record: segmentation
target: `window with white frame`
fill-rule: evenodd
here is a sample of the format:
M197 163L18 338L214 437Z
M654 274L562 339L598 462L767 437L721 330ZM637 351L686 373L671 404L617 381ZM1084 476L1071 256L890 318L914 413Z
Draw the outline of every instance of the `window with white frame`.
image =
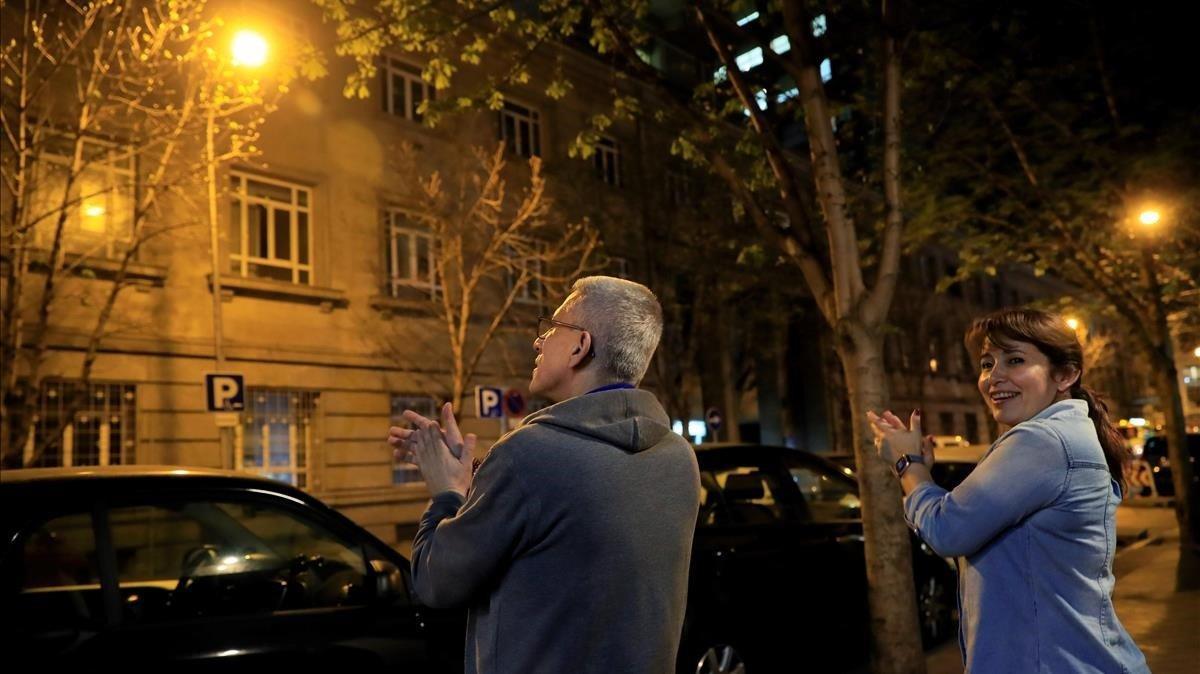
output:
M620 154L619 146L613 138L603 137L597 142L593 156L593 162L597 175L606 183L617 188L621 185Z
M433 397L419 395L397 394L391 397L391 425L397 426L408 427L408 423L403 416L404 410L411 410L431 419L439 418L438 403ZM393 484L405 484L422 482L423 478L419 470L415 465L393 458Z
M272 389L251 387L247 391L245 408L242 414L242 423L235 427L235 450L236 468L304 488L308 487L308 469L315 442L314 424L319 402L319 392L293 389Z
M436 90L421 78L421 68L393 58L385 58L383 65L380 69L382 78L381 87L384 110L392 115L421 123L423 116L419 108L423 102L435 100Z
M240 172L230 172L230 208L228 237L231 271L238 276L271 279L305 285L313 284L311 208L312 194L310 187Z
M35 240L39 246L51 245L60 215L65 214L62 244L65 250L86 255L113 257L123 252L132 240L136 187L135 160L129 147L95 138L80 138L82 165L73 169L75 139L56 132L47 132L42 149L36 153L33 189L29 212L37 221L34 225Z
M535 110L506 100L503 107L499 112L499 129L500 139L505 141L509 153L524 157L541 156L540 132L540 114Z
M387 237L386 260L388 272L388 288L391 296L398 296L402 287L414 287L435 291L440 287L437 276L435 259L436 245L431 233L417 224L403 211L396 209L387 209L384 214Z
M91 383L85 388L79 381L51 380L42 383L39 393L38 411L30 434L23 449L23 465L27 467L53 467L122 465L133 462L136 445L136 385L128 383Z
M541 304L544 294L544 289L542 281L543 271L543 260L537 257L527 257L523 259L514 259L512 268L506 271L506 289L511 291L523 275L526 282L518 289L514 299L517 302L529 304ZM509 257L516 257L515 253L510 250Z

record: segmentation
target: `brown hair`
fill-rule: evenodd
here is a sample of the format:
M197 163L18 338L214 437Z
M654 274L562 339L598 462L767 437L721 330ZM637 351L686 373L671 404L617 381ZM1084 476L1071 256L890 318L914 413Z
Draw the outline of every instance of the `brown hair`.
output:
M1082 347L1077 336L1062 317L1047 312L1024 308L1005 308L975 320L965 335L965 345L975 359L981 355L984 340L1003 348L1019 341L1032 344L1047 357L1053 367L1060 372L1067 368L1077 369L1080 375L1070 389L1071 398L1087 401L1089 416L1092 420L1112 478L1120 485L1124 494L1127 486L1124 477L1124 466L1130 457L1122 435L1109 418L1107 402L1099 393L1083 385L1084 367Z

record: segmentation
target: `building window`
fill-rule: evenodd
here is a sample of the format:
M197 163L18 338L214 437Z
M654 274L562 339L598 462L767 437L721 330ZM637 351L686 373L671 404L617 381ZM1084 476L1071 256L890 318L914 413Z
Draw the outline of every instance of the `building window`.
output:
M420 111L421 104L427 100L435 100L436 90L422 79L420 68L392 58L385 58L381 70L382 80L381 85L383 110L393 115L420 123L423 117Z
M820 63L819 67L821 79L823 83L828 83L833 77L831 60L829 58L825 58Z
M125 383L92 383L85 388L79 381L43 381L39 394L39 406L33 429L24 446L23 465L27 467L53 467L122 465L133 462L136 443L136 385Z
M964 418L966 424L965 433L965 438L968 443L973 444L977 444L981 443L982 439L979 434L979 429L978 418L976 414L968 412Z
M541 156L540 133L540 117L538 111L507 101L499 112L500 134L500 139L505 141L508 152L515 155L526 157Z
M235 446L236 468L304 488L308 486L308 466L315 440L313 427L319 401L319 393L312 391L280 389L248 388L242 425L235 427Z
M690 178L684 173L670 170L666 172L666 192L668 204L674 207L690 206L692 203L692 191Z
M827 31L827 19L825 14L821 14L812 19L812 33L814 37L822 37Z
M307 285L313 284L311 259L312 241L311 215L312 195L308 187L233 171L230 178L231 199L228 237L232 272L243 277L256 277Z
M506 290L511 291L522 275L527 276L524 284L517 292L514 298L516 302L528 304L541 304L545 292L541 281L543 274L543 260L536 257L527 257L523 259L514 259L509 269L506 270ZM514 254L510 251L509 256L515 258Z
M391 397L391 413L390 417L391 425L408 427L409 423L403 418L403 411L412 410L430 419L440 419L438 402L434 398L427 396L398 394ZM423 481L420 471L415 465L393 458L393 484L403 484L418 483Z
M617 188L621 185L620 152L617 142L613 138L602 137L597 144L593 156L594 167L598 176L606 183Z
M41 218L34 228L36 244L43 247L51 245L60 213L66 212L62 242L64 249L71 252L112 258L124 252L133 237L133 217L135 197L135 160L129 148L97 139L85 138L80 139L83 165L77 169L72 169L75 141L66 135L48 133L44 149L37 154L32 197L29 212L33 218ZM68 179L74 170L73 179L67 192Z
M952 436L957 434L954 421L954 416L952 412L940 412L938 416L939 420L939 425L942 435L948 435Z
M440 285L437 277L435 255L436 249L433 237L429 231L414 223L408 215L402 211L390 208L384 215L388 239L386 253L389 278L389 290L392 296L398 296L402 287L415 287L432 291L439 289Z
M744 71L748 71L763 63L764 57L762 47L755 47L740 54L735 57L735 62L739 70Z

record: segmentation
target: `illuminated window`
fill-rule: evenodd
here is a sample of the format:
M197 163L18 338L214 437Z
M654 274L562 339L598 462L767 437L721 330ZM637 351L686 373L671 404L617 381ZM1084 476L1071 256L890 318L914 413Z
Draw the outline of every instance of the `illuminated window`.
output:
M824 58L820 64L820 75L822 82L828 82L833 78L831 60L828 58Z
M294 485L301 488L307 488L309 459L315 443L314 425L320 394L314 391L279 389L249 388L246 395L246 407L242 415L242 423L235 427L235 450L236 468Z
M743 71L747 71L763 63L764 56L761 47L756 47L737 56L735 60L739 69Z
M819 37L824 35L827 31L827 20L825 14L821 14L812 19L812 33L814 37Z
M312 242L311 220L312 194L309 188L283 181L232 171L228 244L230 249L231 271L240 276L270 279L311 286L313 266L311 258Z
M771 50L778 54L783 54L790 50L790 42L787 35L780 35L772 40L770 43Z
M135 161L129 148L98 139L84 138L79 139L81 164L73 168L75 140L62 134L51 133L34 157L35 165L29 214L35 219L34 238L39 247L51 246L61 214L66 213L60 247L70 252L111 258L123 253L133 237L133 214L135 195Z
M136 446L136 385L118 383L90 384L85 390L79 382L55 380L43 382L40 390L38 412L33 429L24 446L23 465L27 467L88 466L120 465L132 462Z

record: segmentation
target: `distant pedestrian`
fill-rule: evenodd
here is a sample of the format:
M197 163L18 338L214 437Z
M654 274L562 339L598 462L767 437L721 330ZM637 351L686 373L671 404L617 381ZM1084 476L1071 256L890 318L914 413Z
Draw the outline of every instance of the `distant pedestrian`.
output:
M637 389L662 335L662 313L658 300L646 286L613 277L588 277L578 281L552 318L539 319L530 392L556 402L533 414L495 445L472 478L473 435L462 437L448 403L442 410L442 425L406 410L416 429L391 428L388 439L402 459L417 463L434 498L421 520L413 545L413 580L417 597L430 607L468 607L466 673L673 673L683 624L690 556L699 505L699 474L693 448L671 429L668 416L653 394Z
M933 460L932 437L922 438L920 410L912 412L911 428L888 410L879 416L869 412L881 457L894 467L905 490L905 516L924 541L942 556L960 557L960 640L966 671L972 674L1009 673L1149 673L1144 657L1118 619L1112 605L1116 509L1121 500L1127 450L1100 397L1082 384L1084 365L1080 340L1060 316L1028 309L1004 309L975 321L965 336L968 349L979 358L979 390L1003 432L969 476L949 493L932 482L928 468Z

